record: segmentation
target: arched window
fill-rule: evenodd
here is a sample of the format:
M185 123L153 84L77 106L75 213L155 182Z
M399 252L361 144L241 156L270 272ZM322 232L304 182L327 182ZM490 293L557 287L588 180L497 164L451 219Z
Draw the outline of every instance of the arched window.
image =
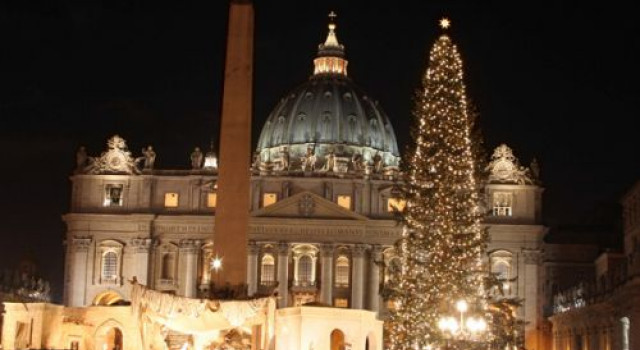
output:
M306 255L301 255L298 261L298 281L303 284L313 282L312 275L312 266L313 262L310 256Z
M331 332L330 339L330 349L333 350L344 350L345 342L345 338L344 334L341 330L337 329L335 329Z
M515 291L512 290L515 286L513 282L509 280L513 278L512 267L512 253L508 251L504 250L501 250L491 253L491 259L490 257L491 265L491 272L497 275L495 276L502 281L502 291L498 291L497 295L509 295L514 293Z
M117 252L109 251L103 254L102 261L102 279L106 281L114 281L117 279L118 257L116 253Z
M335 278L335 283L336 287L349 287L349 260L347 256L341 255L336 259Z
M161 278L164 279L169 280L173 280L175 276L174 277L175 265L175 258L174 254L170 253L165 253L162 259L162 267Z
M496 274L497 274L498 278L503 279L509 279L510 277L510 269L509 265L506 261L500 260L496 262L495 262L493 266L492 272Z
M275 281L275 260L272 254L265 254L262 259L261 264L261 272L260 283L263 285L272 285Z

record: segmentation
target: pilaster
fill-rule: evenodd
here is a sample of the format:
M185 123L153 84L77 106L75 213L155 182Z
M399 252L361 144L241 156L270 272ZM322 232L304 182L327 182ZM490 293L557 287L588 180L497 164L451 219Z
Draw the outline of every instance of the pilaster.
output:
M355 309L364 309L364 291L365 269L365 255L368 245L358 244L353 247L352 252L353 265L352 270L352 287L351 285L352 293L352 303L351 307Z
M247 278L247 285L248 287L247 292L249 296L253 295L257 292L258 274L258 256L260 248L258 244L254 241L249 241L248 246L247 267L248 265Z
M381 312L380 311L381 300L380 291L380 264L382 263L383 259L382 249L380 245L374 245L371 250L370 254L369 273L369 292L368 294L369 298L368 309L377 313Z
M278 292L279 296L278 305L281 309L288 306L288 293L289 289L288 274L288 267L289 263L288 259L290 248L288 243L284 242L280 242L277 247L278 251L278 257L277 261L278 267L277 275L278 285Z
M179 242L179 257L180 262L179 267L179 283L178 290L180 295L182 296L191 298L196 297L197 279L198 254L202 243L200 240L184 239Z
M320 301L328 305L333 305L332 297L333 285L333 270L334 248L333 244L324 244L320 245L321 265Z
M73 237L71 241L71 253L72 255L70 268L71 272L70 281L70 290L68 294L67 306L80 307L87 306L86 295L88 274L88 253L93 241L92 237Z

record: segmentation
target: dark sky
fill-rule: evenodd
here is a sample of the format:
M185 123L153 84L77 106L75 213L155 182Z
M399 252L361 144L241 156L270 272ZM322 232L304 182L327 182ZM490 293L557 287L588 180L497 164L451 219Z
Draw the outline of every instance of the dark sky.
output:
M525 165L535 156L541 164L544 187L544 222L549 225L585 222L602 203L614 203L640 175L636 121L640 54L638 22L631 7L614 1L592 5L575 1L389 1L378 5L371 1L256 1L256 41L254 142L267 115L284 94L310 76L317 45L325 39L328 11L338 12L338 39L346 46L350 77L382 105L391 118L402 148L408 137L412 94L424 71L428 50L440 32L436 21L445 14L454 22L450 33L463 55L468 93L478 106L488 149L505 141ZM68 211L70 191L69 180L77 147L84 144L93 156L105 149L105 140L116 132L125 138L134 152L151 143L158 152L157 168L187 168L189 152L197 145L204 148L215 135L219 115L228 6L224 1L187 2L62 0L1 2L0 6L0 154L3 158L0 179L5 195L0 213L0 266L11 266L22 255L30 254L38 260L43 274L59 285L62 279L64 226L60 216Z

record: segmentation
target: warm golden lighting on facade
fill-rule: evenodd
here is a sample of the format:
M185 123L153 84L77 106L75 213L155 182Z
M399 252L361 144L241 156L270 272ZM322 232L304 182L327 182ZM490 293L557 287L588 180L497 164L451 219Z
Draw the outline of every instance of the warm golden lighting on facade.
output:
M165 193L164 206L168 208L174 207L178 207L178 201L179 197L178 193Z
M273 204L277 202L277 194L275 193L264 193L263 196L263 207L266 207Z
M348 299L344 298L335 298L334 301L334 307L344 308L348 308Z
M346 209L351 209L351 196L347 195L339 195L337 198L337 204L342 207Z
M394 211L402 212L404 209L406 205L406 200L399 198L388 198L387 203L387 212L396 212Z
M217 204L217 193L209 193L207 196L207 207L211 208L215 208Z

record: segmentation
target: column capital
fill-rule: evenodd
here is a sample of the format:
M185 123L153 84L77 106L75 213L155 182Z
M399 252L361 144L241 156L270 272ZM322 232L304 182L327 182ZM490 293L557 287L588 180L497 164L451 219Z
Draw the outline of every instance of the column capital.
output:
M130 244L136 253L148 253L154 242L154 240L150 238L133 238L135 239L131 239Z
M248 253L252 255L257 255L260 251L260 246L257 242L253 240L249 240L248 245Z
M179 249L187 253L197 253L197 252L200 248L202 244L202 241L197 239L184 239L179 241Z
M371 252L370 257L373 262L382 262L383 258L383 250L381 245L377 244L371 246Z
M72 249L73 251L78 252L87 252L93 240L92 237L84 237L74 236L71 241Z
M280 243L279 241L276 248L277 250L279 255L288 255L289 251L290 251L290 247L289 243L282 241Z
M352 250L352 254L354 258L357 257L363 257L367 249L368 250L369 249L369 245L363 244L357 244L353 246Z
M332 244L328 244L324 243L326 244L321 244L319 245L321 258L322 257L333 257L335 248L336 247Z
M542 262L542 254L540 249L529 249L523 248L521 252L522 252L524 260L524 263L528 265L540 265Z

